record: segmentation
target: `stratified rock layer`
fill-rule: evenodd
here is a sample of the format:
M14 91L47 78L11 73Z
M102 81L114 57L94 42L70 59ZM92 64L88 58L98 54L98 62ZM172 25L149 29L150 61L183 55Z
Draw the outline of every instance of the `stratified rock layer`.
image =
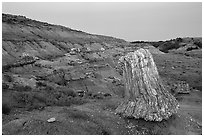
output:
M174 96L169 93L162 83L158 73L157 68L154 62L153 58L151 54L148 50L140 48L134 52L128 53L127 55L120 58L120 63L123 69L123 73L125 84L125 101L120 104L116 110L116 114L121 114L124 116L138 118L144 118L145 120L156 121L160 121L164 119L168 119L173 113L176 113L179 106L177 101Z

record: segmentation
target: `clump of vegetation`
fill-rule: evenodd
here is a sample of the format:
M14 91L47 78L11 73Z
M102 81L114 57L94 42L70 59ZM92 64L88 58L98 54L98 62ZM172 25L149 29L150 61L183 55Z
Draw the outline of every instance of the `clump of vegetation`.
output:
M60 99L56 102L57 106L66 106L77 105L81 105L85 103L87 103L87 101L83 99L76 97L75 98L69 97L60 97L62 98L58 98Z
M31 106L33 102L33 96L34 96L33 92L17 92L13 95L13 99L14 98L16 102L16 106L20 107L24 107Z
M68 89L65 91L63 91L66 96L76 97L77 95L73 89Z
M5 80L5 81L9 82L13 82L13 80L11 76L7 74L4 74L3 76Z
M18 84L14 84L13 86L13 90L14 88L15 90L20 92L25 91L31 91L33 89L29 86L25 85L26 86Z
M75 119L79 119L86 120L91 119L89 117L85 112L77 110L72 110L74 111L68 111L69 118L70 117L71 117Z
M8 89L9 89L9 85L5 83L2 83L2 89ZM3 91L4 91L5 90L3 90Z
M194 44L198 46L200 48L202 48L202 42L198 41L195 41Z
M178 42L182 42L182 38L178 37L180 38L176 38L177 43Z
M198 47L190 47L186 49L188 50L186 51L192 51L190 50L198 49Z
M168 50L174 49L178 49L180 46L178 41L168 41L159 46L159 49L163 52L168 53Z
M80 105L85 103L87 102L84 98L80 98L74 90L70 88L62 88L54 89L51 87L47 85L44 86L46 87L41 87L37 89L33 90L29 92L23 91L19 92L15 92L13 95L13 97L16 103L15 106L17 107L21 107L25 108L29 110L41 108L47 106L70 106L74 104L76 105Z
M2 105L2 113L7 115L11 112L11 108L8 104L4 103Z
M40 81L38 81L37 83L36 81L36 86L39 87L46 87L46 84Z

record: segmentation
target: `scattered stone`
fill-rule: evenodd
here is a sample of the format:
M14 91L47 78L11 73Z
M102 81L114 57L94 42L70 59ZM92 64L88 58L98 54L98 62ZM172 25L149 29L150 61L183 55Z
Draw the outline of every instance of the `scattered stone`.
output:
M172 90L176 93L181 94L189 94L190 92L190 88L189 84L184 81L177 81L177 82L173 84Z
M84 97L86 93L86 91L82 90L77 90L77 93L79 97Z
M182 63L182 61L175 61L178 63Z
M111 97L111 94L107 93L106 94L105 92L104 97Z
M51 123L56 121L56 118L53 117L49 119L48 118L47 122Z

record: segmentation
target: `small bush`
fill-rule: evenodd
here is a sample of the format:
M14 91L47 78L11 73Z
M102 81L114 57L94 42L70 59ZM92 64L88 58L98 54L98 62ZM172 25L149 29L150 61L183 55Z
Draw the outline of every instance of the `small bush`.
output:
M7 104L3 103L5 104L2 104L2 113L8 115L10 113L11 109L11 107Z
M57 105L60 106L66 106L77 105L81 105L85 103L87 103L87 101L76 97L74 98L70 97L66 98L68 97L62 97L58 100Z
M76 94L74 90L72 89L68 89L65 93L67 96L76 97Z
M188 47L186 51L192 51L190 50L198 49L198 47L189 47L189 49Z
M50 86L47 85L44 90L49 91L53 91L54 88Z
M9 89L9 85L5 84L7 83L2 83L2 89Z
M198 41L195 41L194 44L198 46L200 48L202 48L202 42Z
M39 102L45 103L46 101L46 95L45 95L42 93L38 93L34 94L34 99L35 99Z
M178 42L182 42L182 38L178 37L180 38L176 38L177 43Z
M56 90L55 90L54 94L58 93L58 95L68 97L76 97L77 95L77 93L75 93L75 90L71 88L60 88Z
M44 87L48 86L44 83L40 81L38 81L37 83L36 81L36 86L39 87Z
M45 105L46 104L47 106L51 106L57 104L57 103L56 99L52 98L48 98L47 97Z
M84 112L79 111L75 110L73 111L69 111L68 114L69 112L69 117L76 119L89 120L90 119L88 115Z
M4 77L5 81L12 82L13 82L12 77L10 75L6 74L4 74Z
M114 102L110 101L108 101L103 104L103 109L106 110L106 109L115 110L118 106L118 104Z
M31 87L26 85L26 86L18 84L14 84L13 88L17 91L22 92L27 91L31 91L33 89Z
M13 97L14 97L14 98L17 102L17 106L20 106L22 107L25 106L23 107L27 106L31 106L33 102L33 98L34 94L31 92L18 92L16 93L15 93Z

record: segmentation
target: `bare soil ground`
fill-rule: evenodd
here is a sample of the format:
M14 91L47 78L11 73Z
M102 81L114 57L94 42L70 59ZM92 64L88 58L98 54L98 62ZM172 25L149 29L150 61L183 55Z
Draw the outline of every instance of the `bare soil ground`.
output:
M188 56L180 54L167 53L169 54L154 54L153 56L158 68L159 73L165 84L169 85L175 81L179 80L183 80L190 84L191 90L190 94L175 94L175 96L179 102L180 108L177 114L173 115L170 119L159 122L152 122L141 119L137 119L125 118L115 114L115 109L123 99L123 84L119 81L111 79L111 77L120 78L122 77L115 72L111 70L115 63L109 60L93 63L92 66L96 65L100 65L108 63L108 67L95 68L95 76L85 80L69 82L67 86L73 88L77 88L74 90L86 89L92 96L87 95L81 98L75 97L69 102L51 102L51 104L37 101L35 104L35 98L31 101L32 103L27 102L27 103L18 102L11 96L18 91L8 90L3 90L3 103L11 104L12 108L11 113L2 115L2 128L3 134L31 134L35 135L50 134L73 134L82 135L89 134L112 135L116 134L119 135L158 134L165 135L169 134L173 135L196 134L202 134L202 75L201 58ZM108 93L112 96L105 97L97 92ZM55 118L55 122L47 122L51 118ZM40 98L37 91L31 91ZM43 92L42 99L44 99L45 92ZM46 91L46 98L49 98L48 94ZM30 74L34 72L29 72Z

